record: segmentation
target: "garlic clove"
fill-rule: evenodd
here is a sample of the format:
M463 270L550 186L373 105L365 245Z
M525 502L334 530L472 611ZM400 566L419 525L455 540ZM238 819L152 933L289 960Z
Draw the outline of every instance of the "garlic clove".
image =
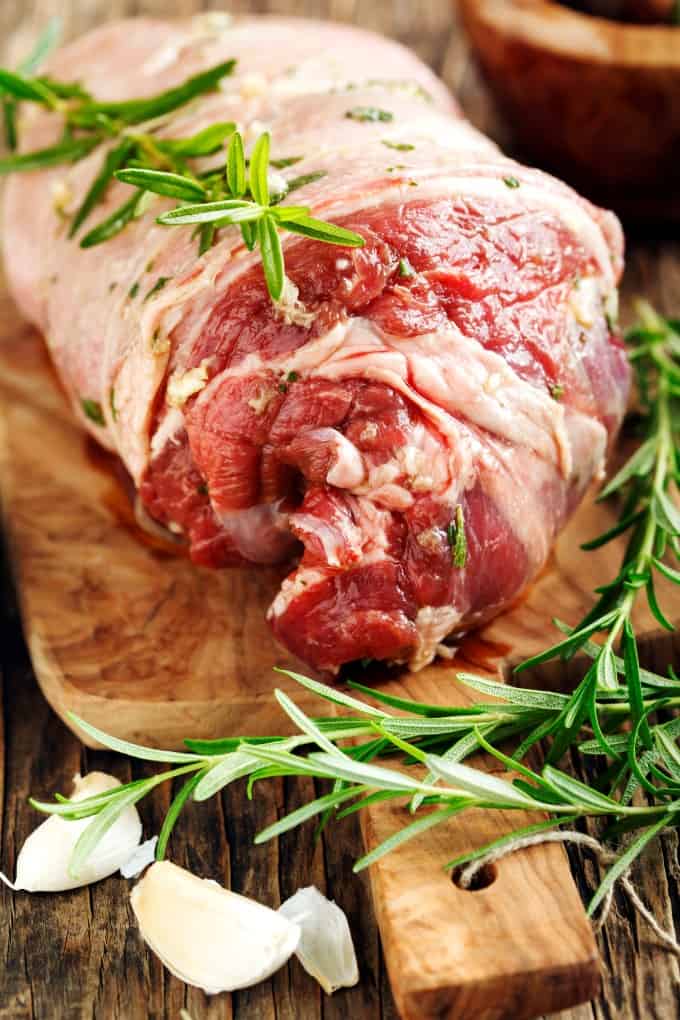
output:
M138 877L155 859L156 846L158 842L158 836L154 836L137 846L127 861L122 864L119 870L122 877L129 879Z
M71 855L78 838L92 821L91 817L70 821L53 814L31 833L22 847L17 860L15 889L33 892L56 892L81 887L109 876L119 869L131 856L141 839L142 827L136 807L130 806L124 810L102 839L83 866L77 878L72 877L68 870ZM82 800L121 785L115 777L96 771L83 776L74 776L73 800Z
M132 891L130 899L143 939L169 970L184 982L198 987L210 994L247 987L265 979L281 967L294 952L300 937L300 929L282 915L248 898L227 890L215 882L199 878L168 861L161 861L153 864Z
M315 886L300 889L280 906L279 913L300 926L301 935L296 954L304 969L317 980L327 994L331 994L339 988L357 985L359 978L357 962L350 930L346 915L336 903L327 899Z

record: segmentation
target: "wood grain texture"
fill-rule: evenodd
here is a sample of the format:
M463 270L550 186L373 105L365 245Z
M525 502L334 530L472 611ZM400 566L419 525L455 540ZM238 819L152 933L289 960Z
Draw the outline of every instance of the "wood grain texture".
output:
M366 882L351 877L351 860L362 851L357 826L348 818L314 851L309 830L294 833L274 844L252 850L251 834L310 794L306 779L282 785L272 784L249 805L238 787L207 805L192 807L173 840L172 858L273 903L308 880L328 889L348 911L362 965L362 983L355 989L323 1002L315 985L293 962L270 982L238 995L209 1000L169 977L152 957L141 950L118 879L58 898L0 895L0 917L7 920L3 944L6 967L0 999L0 1017L70 1017L176 1018L185 1004L195 1020L225 1018L317 1018L349 1015L360 1020L395 1017L382 965ZM108 768L129 779L122 760L81 751L77 743L49 713L35 691L25 653L19 641L17 615L10 614L2 647L6 681L7 740L2 864L8 869L35 818L25 804L26 794L64 788L77 766ZM417 7L407 2L281 2L231 4L232 9L273 9L350 19L406 40L447 77L477 124L503 138L503 128L467 59L462 38L450 29L449 5L438 0ZM677 963L648 944L649 935L620 902L603 938L605 992L599 1003L567 1013L561 1020L675 1017L678 982ZM19 10L0 7L0 28L9 33L21 22L23 42L49 12L59 9L66 14L69 31L79 31L104 17L141 11L186 13L205 5L189 0L138 4L124 0L60 3L37 0ZM680 262L675 247L668 245L633 256L629 293L642 283L652 297L665 294L669 309L680 302ZM654 847L639 866L642 889L659 916L670 922L678 907L677 846L665 845L663 872ZM503 919L496 919L491 887L485 892L453 894L462 899L457 911L462 918L474 908L479 935L490 921L503 931ZM170 791L160 791L146 810L146 830L157 831ZM532 641L545 642L545 601L536 603ZM593 884L592 868L577 853L572 861L580 882ZM515 901L520 905L535 868L523 872ZM369 822L384 831L397 819L374 817ZM384 878L393 891L403 876L395 871ZM461 1016L484 1016L469 1000ZM657 644L651 652L663 660L672 650ZM430 1001L431 1015L446 1015L442 1004ZM579 601L561 607L566 617ZM553 598L545 587L542 599ZM519 1008L509 998L508 1009Z

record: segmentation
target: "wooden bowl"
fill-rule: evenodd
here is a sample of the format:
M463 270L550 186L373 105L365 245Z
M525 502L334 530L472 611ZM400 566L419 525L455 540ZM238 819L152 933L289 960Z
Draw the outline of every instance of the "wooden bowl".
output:
M571 182L595 200L637 220L680 220L680 27L630 24L589 16L547 0L458 0L463 22L479 62L501 106L513 123L519 144L536 162Z

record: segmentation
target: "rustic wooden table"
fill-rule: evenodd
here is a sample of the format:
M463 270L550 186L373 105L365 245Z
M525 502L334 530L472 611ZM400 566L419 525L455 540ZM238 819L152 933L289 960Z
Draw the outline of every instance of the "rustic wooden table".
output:
M313 883L335 898L349 914L361 967L359 986L327 999L295 962L257 988L211 999L171 977L141 945L128 905L127 884L117 877L90 888L54 897L12 893L0 884L0 940L3 968L0 980L0 1020L74 1020L91 1016L100 1020L178 1020L183 1006L195 1020L312 1020L348 1017L359 1020L396 1017L382 958L366 877L353 877L350 866L360 851L360 836L354 817L336 825L320 845L315 845L308 827L260 848L251 845L254 833L309 796L308 779L263 785L250 803L239 787L228 787L218 800L189 808L173 839L172 858L180 864L222 879L233 888L274 905L301 885ZM3 716L0 720L1 865L11 874L18 850L37 819L25 800L30 791L45 793L67 789L73 773L99 767L128 781L132 772L123 758L85 751L49 710L37 689L24 643L8 570L5 566L1 642ZM232 1L229 10L271 11L345 20L392 35L413 47L455 90L472 121L504 143L504 129L471 63L448 0L251 0ZM604 989L599 1000L559 1015L562 1020L669 1019L678 1015L679 962L655 944L653 935L618 897L600 940ZM134 13L187 14L221 4L192 0L6 0L0 4L0 43L3 60L20 56L49 15L62 14L68 36L88 28L101 20ZM680 249L670 241L640 240L631 245L625 288L628 295L640 289L677 315L680 308ZM680 924L680 867L675 834L647 853L634 874L643 896L665 925ZM158 831L170 791L160 789L153 802L141 808L146 832ZM574 873L585 894L594 876L592 863L580 854L571 855Z

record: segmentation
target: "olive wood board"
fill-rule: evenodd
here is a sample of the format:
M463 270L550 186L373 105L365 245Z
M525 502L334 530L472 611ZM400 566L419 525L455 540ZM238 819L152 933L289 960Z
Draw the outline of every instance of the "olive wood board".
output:
M276 685L288 690L306 711L328 713L328 706L271 669L275 664L304 668L273 641L263 615L282 578L281 570L206 570L156 544L140 540L123 482L112 459L102 455L74 422L37 332L21 321L8 296L0 292L0 474L6 532L28 646L44 696L63 719L69 710L117 736L157 746L179 747L183 738L282 732L282 715L271 693ZM560 1009L594 996L600 982L594 939L562 849L556 845L531 848L494 866L489 885L470 893L457 887L443 868L445 862L526 822L529 816L475 810L440 826L389 854L371 868L371 884L392 986L400 1013L405 1019L460 1018L519 1020ZM589 502L571 524L542 575L514 609L462 642L455 660L437 663L418 673L370 677L386 689L431 702L461 706L480 697L454 680L460 668L506 679L513 663L546 645L554 637L550 616L575 621L588 603L592 587L614 574L620 549L610 547L585 555L578 544L604 528L612 510ZM368 850L409 819L403 807L388 803L363 811L364 839ZM637 622L641 633L654 630L644 610Z

